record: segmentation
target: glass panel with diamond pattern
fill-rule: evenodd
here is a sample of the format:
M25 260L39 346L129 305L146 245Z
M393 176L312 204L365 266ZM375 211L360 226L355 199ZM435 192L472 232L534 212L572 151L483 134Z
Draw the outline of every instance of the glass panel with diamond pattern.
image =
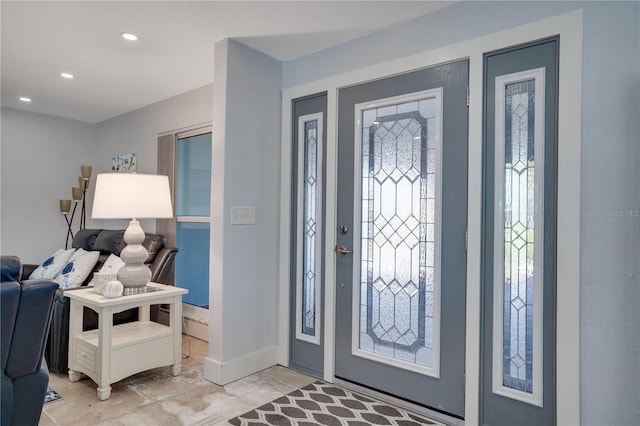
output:
M505 123L504 238L503 355L503 386L530 394L533 390L533 334L534 234L534 133L535 79L509 84L505 88Z
M433 365L436 231L436 100L432 98L363 110L361 124L362 144L361 255L359 349L429 368Z
M316 262L317 232L318 210L316 202L318 193L318 120L312 120L304 123L304 191L303 199L304 205L303 228L304 232L303 236L302 295L302 308L301 329L302 333L311 336L316 336L315 324L316 308Z

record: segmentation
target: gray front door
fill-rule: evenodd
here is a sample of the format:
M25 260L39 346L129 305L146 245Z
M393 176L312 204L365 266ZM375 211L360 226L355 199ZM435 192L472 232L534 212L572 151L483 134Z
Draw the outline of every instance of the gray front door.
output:
M323 314L324 280L322 274L324 267L323 249L324 245L324 194L326 145L325 141L327 100L326 92L293 100L293 116L292 137L293 142L292 195L291 263L290 352L290 367L319 378L323 378L324 351Z
M467 216L467 115L468 60L462 60L338 90L338 169L336 273L336 337L335 374L338 378L458 417L464 418L464 378L466 258L465 240Z
M481 423L488 425L551 425L556 423L555 367L556 269L557 134L558 64L558 37L486 54L484 61L484 84L485 102L483 235Z

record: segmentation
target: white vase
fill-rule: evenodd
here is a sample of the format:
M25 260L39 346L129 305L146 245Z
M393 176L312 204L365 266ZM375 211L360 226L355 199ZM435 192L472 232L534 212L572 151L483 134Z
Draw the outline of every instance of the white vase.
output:
M110 280L105 286L103 290L103 296L110 298L119 297L123 295L123 285L120 281L116 280Z

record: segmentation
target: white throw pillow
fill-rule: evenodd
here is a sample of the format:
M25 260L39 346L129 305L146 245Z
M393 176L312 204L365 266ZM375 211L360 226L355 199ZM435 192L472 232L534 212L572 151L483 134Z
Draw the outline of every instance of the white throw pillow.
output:
M125 265L121 258L116 255L112 253L107 259L103 265L98 272L104 273L108 272L117 273L121 267ZM93 286L93 278L88 284L88 286Z
M121 267L125 265L125 261L122 261L120 257L114 254L110 254L110 255L105 262L101 268L99 272L110 272L117 273Z
M81 286L93 269L98 260L100 252L98 251L86 251L83 249L78 249L72 256L57 276L56 279L62 289L77 287Z
M53 255L49 257L30 274L29 279L54 279L66 264L74 253L76 249L58 249Z

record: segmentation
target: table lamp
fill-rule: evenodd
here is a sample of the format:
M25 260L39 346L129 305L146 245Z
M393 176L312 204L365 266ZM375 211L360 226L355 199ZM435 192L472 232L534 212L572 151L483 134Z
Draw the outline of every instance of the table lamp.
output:
M117 277L124 287L124 294L134 294L144 292L146 284L150 281L151 272L148 266L144 263L148 256L148 252L142 244L145 239L145 235L137 219L171 218L173 215L168 176L130 173L102 173L97 176L92 213L92 219L131 219L129 225L124 234L124 240L127 244L120 254L121 259L125 264L118 272Z

